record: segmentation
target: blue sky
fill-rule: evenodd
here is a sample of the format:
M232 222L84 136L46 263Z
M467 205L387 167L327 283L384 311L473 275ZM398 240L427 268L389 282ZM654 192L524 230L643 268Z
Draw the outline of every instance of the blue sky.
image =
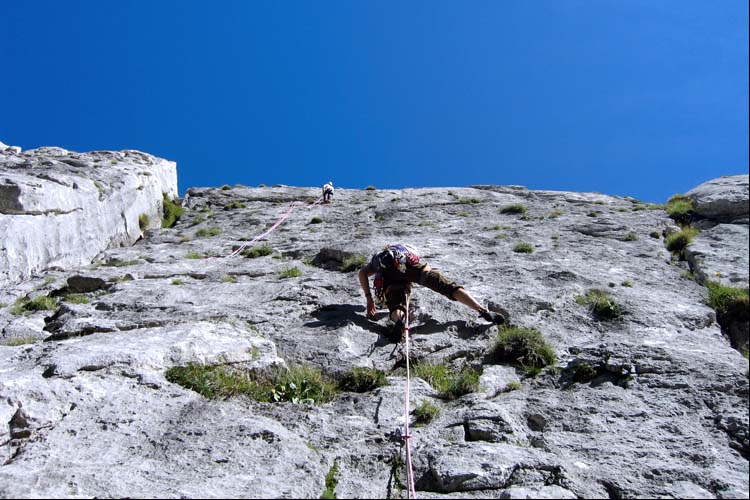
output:
M132 148L177 161L180 192L191 186L282 184L316 187L331 179L337 187L362 188L369 185L385 188L487 184L520 184L535 189L594 191L659 202L717 176L748 173L748 6L745 0L593 0L389 1L385 0L267 1L254 0L201 2L183 0L53 1L4 1L0 23L0 141L25 148L54 145L77 151Z

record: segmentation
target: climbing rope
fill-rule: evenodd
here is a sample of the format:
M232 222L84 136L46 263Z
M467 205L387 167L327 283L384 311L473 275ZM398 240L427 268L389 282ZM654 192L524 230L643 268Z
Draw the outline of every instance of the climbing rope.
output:
M409 410L410 406L410 370L409 347L409 294L405 291L406 301L406 308L404 326L405 324L405 345L406 367L405 402L404 420L405 424L405 429L402 438L405 442L406 452L407 482L407 497L416 499L411 453L410 440L411 438L409 426L410 414Z
M285 213L267 230L263 233L257 236L252 240L242 245L237 249L225 257L228 258L238 255L244 249L251 246L258 241L266 237L290 216L293 210L297 206L304 205L305 202L293 201ZM320 199L309 205L311 207L318 205L323 201L323 197L318 198Z

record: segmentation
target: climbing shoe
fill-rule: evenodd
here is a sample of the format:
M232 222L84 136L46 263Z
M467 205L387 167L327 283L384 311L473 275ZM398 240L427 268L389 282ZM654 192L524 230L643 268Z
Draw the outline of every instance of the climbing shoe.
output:
M481 317L487 321L497 325L501 325L506 323L507 318L502 314L491 311L488 311L480 313Z

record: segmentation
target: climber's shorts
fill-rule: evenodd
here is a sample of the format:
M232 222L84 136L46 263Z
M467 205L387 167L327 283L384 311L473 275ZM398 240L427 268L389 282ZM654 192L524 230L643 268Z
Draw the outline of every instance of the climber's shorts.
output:
M394 283L386 283L385 290L385 297L388 308L391 312L398 309L405 311L406 299L406 295L411 293L412 283L417 283L445 296L451 300L456 300L453 296L455 292L463 287L445 278L439 271L429 268L425 270L427 264L416 264L418 265L408 267L404 276L405 280Z

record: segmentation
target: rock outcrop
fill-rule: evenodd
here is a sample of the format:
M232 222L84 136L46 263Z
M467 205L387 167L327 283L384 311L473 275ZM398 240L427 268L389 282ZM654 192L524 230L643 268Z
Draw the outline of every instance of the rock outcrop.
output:
M0 286L26 278L46 268L55 267L64 269L87 264L100 252L110 247L133 244L143 233L143 229L160 225L163 193L171 198L177 195L176 167L174 163L138 151L75 153L59 148L46 147L22 152L17 148L1 145L0 150L0 234L4 235L0 254Z
M183 200L186 212L172 229L152 229L132 246L106 249L91 265L48 270L0 291L0 337L6 345L0 345L0 497L220 497L319 498L332 476L337 498L404 498L403 449L398 430L404 424L404 350L387 340L385 312L370 322L350 258L369 255L388 242L405 241L418 246L424 259L483 302L499 304L509 310L514 325L538 329L554 348L558 362L535 376L519 366L499 362L489 356L498 332L466 307L418 286L412 295L412 359L481 371L478 391L447 400L424 379L412 377L410 409L428 401L441 411L432 422L411 431L417 492L420 498L748 498L748 363L723 334L701 284L687 276L687 263L673 260L661 236L675 227L663 210L629 199L600 194L526 190L520 187L481 186L451 189L357 190L337 189L333 205L311 205L319 189L283 187L191 189ZM385 370L389 385L363 393L342 392L326 404L263 403L248 398L208 399L167 379L166 370L193 362L257 372L277 365L308 364L333 377L355 366ZM592 289L606 290L623 311L619 318L602 321L576 299ZM225 257L280 219L293 201L305 201L267 239L271 252ZM48 311L21 305L40 296L53 300ZM589 366L589 378L576 377L580 366ZM532 252L514 252L518 243L527 243Z

